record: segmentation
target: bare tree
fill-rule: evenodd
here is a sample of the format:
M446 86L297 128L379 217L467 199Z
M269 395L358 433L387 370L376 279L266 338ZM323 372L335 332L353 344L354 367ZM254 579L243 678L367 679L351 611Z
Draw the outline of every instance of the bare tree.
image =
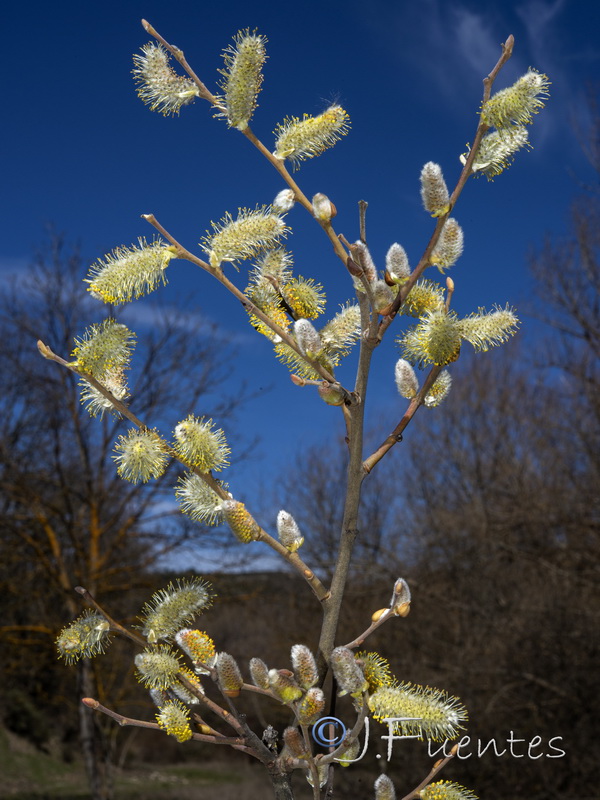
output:
M78 611L72 587L83 584L127 615L133 610L122 602L132 588L148 584L147 570L189 538L191 527L179 524L173 504L164 502L165 477L148 485L127 486L115 475L111 454L113 444L124 423L108 410L100 420L91 418L80 401L76 377L68 372L48 373L34 348L42 330L59 350L69 346L95 302L81 292L82 264L77 248L70 250L56 233L25 275L3 290L0 324L3 345L0 361L3 389L0 404L2 410L0 492L2 534L0 570L7 600L0 633L12 656L6 660L20 676L26 661L47 669L57 625ZM159 311L151 330L141 337L142 364L133 390L143 410L161 420L176 398L187 410L230 412L231 404L223 400L217 408L207 408L202 400L223 378L222 362L216 360L209 332L204 324L202 337L195 335L192 316L184 329ZM81 736L94 798L110 795L109 777L104 766L110 764L109 740L96 718L80 712ZM82 660L79 671L79 692L103 694L89 659ZM25 655L14 661L23 643L28 643L39 653L35 660ZM182 362L195 365L185 374L176 376ZM116 677L112 689L117 690L122 676Z

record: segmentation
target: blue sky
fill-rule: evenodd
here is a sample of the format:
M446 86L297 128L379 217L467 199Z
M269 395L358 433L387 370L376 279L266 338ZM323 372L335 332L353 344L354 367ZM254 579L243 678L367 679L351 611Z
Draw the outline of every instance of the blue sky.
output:
M567 231L569 201L588 172L574 129L586 125L585 83L600 79L599 25L591 21L587 4L573 0L525 0L521 2L355 1L219 3L104 2L97 4L68 2L13 4L4 10L2 51L4 83L2 238L0 245L0 275L22 270L49 221L78 241L90 263L116 246L130 244L154 232L139 216L151 212L188 248L194 250L211 221L236 208L270 202L283 185L276 173L240 134L213 117L207 103L198 101L173 119L150 112L136 96L130 74L132 54L149 40L138 21L144 16L170 41L179 46L204 82L214 91L222 52L238 29L255 28L269 39L264 86L251 128L270 147L274 125L288 115L317 114L334 100L348 110L353 129L335 148L302 166L296 177L307 196L324 191L339 208L335 228L351 240L358 237L357 200L368 200L367 232L371 250L380 268L390 243L401 242L415 265L432 231L432 220L420 205L418 175L426 160L439 162L450 186L461 172L458 158L475 131L483 78L497 61L501 42L514 33L515 53L495 87L509 85L531 66L549 74L552 96L529 133L535 150L519 154L513 166L490 184L484 178L469 183L454 213L465 231L465 253L451 273L457 283L453 306L462 314L497 303L518 305L531 291L526 268L527 249L541 245L545 236ZM327 407L308 390L296 388L272 356L268 342L250 329L240 306L208 277L184 262L172 262L169 288L138 302L130 317L143 325L152 319L154 304L175 305L178 298L194 292L199 316L216 323L233 339L238 358L231 361L231 387L244 378L259 396L248 405L240 420L245 431L261 439L253 460L231 476L232 489L243 496L267 487L274 473L294 461L299 444L325 442L341 429L341 413ZM319 280L329 292L328 319L352 293L350 281L317 225L298 207L288 215L296 273ZM398 356L391 334L376 355L370 417L391 430L404 408L393 384L393 366ZM339 373L346 384L352 384L352 363ZM242 289L245 283L244 266L239 276L230 271Z

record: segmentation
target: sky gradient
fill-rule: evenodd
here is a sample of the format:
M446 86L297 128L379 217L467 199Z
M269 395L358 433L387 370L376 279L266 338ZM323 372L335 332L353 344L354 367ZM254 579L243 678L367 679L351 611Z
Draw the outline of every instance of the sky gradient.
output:
M368 200L367 235L379 268L392 241L401 242L415 265L434 227L420 203L418 175L425 161L438 161L451 188L460 173L459 157L475 132L483 78L498 60L501 42L513 33L516 48L494 89L509 85L532 66L551 78L551 96L529 132L534 150L518 154L512 167L491 183L483 178L469 182L454 213L465 232L465 252L451 273L457 285L452 305L461 315L495 303L519 306L531 291L526 265L528 249L541 246L546 235L563 235L568 229L568 205L590 173L577 137L586 127L585 85L600 79L599 25L588 18L587 5L573 0L506 2L445 2L441 0L353 2L254 3L110 2L87 4L68 2L13 5L4 12L5 41L2 54L5 84L3 232L0 248L0 277L23 271L48 222L80 243L87 262L154 232L139 215L151 212L185 246L202 256L197 244L211 223L228 211L270 202L284 185L274 170L237 131L214 119L208 103L198 100L173 119L152 112L135 96L131 56L149 39L138 22L142 16L181 50L203 81L215 92L222 52L238 29L251 28L268 37L264 85L251 127L271 150L275 125L287 115L318 114L331 102L340 102L353 122L350 134L324 155L303 164L295 176L307 196L324 191L337 205L336 229L352 241L358 237L357 200ZM197 315L218 324L237 350L229 390L244 378L255 395L239 420L246 434L261 439L253 457L237 473L240 499L261 488L294 459L299 444L318 443L342 432L340 412L325 406L312 392L292 386L287 369L274 360L269 343L251 330L240 305L207 275L178 260L169 267L169 287L137 302L123 319L134 327L152 324L155 303L167 308L192 293ZM287 244L294 254L296 273L323 283L329 296L327 320L352 293L351 282L317 224L299 207L286 218L294 231ZM395 334L376 353L370 418L391 430L405 407L394 386ZM244 264L240 273L227 272L242 288L246 285ZM351 386L354 361L338 376Z

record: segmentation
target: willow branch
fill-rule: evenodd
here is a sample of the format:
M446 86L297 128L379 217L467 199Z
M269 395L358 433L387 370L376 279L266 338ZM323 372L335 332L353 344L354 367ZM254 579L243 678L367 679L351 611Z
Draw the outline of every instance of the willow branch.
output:
M385 317L380 323L378 335L379 341L381 339L414 285L429 265L431 254L438 240L445 222L458 200L467 181L472 174L472 166L475 160L482 138L490 127L480 119L474 137L472 146L455 187L450 198L448 212L437 219L435 229L419 262L389 308L386 310ZM489 99L493 84L500 70L512 55L514 44L514 38L511 34L502 46L502 53L498 61L488 76L483 80L484 88L482 100L482 105Z
M323 602L329 595L328 591L314 573L303 561L297 553L291 553L278 541L267 533L257 522L255 540L264 542L276 552L299 573L308 584L319 601ZM115 409L140 429L148 429L147 425L132 412L125 404L118 400L97 380L91 375L78 369L74 364L68 362L53 352L53 351L39 339L38 348L43 357L56 363L81 377L111 402ZM185 462L174 449L165 444L165 450L171 458L181 463L184 467L198 476L223 500L229 500L230 496L210 473L203 472L197 467L192 467Z
M284 165L284 161L274 156L256 136L249 127L241 131L277 171L293 192L296 199L310 214L312 218L316 220L325 232L331 243L335 253L345 265L348 256L341 243L337 233L336 233L330 220L319 220L314 216L312 204L296 183Z
M79 594L101 614L108 622L111 630L118 633L131 640L142 647L146 647L147 643L143 638L133 633L112 618L105 610L95 599L88 590L81 586L77 586L73 589Z
M411 401L404 415L392 432L384 441L363 463L363 469L365 473L369 473L373 468L396 444L402 440L402 433L411 421L418 409L423 403L425 397L443 369L443 366L434 366L430 371L423 385L417 394Z
M162 730L157 723L150 722L127 717L116 712L106 707L93 698L85 697L81 702L88 708L102 713L116 721L121 726L132 726L157 730ZM216 744L222 744L231 746L253 755L253 749L246 746L243 739L223 736L203 734L192 732L192 738L196 740Z
M352 641L343 646L349 649L353 649L361 645L366 639L370 635L385 622L395 615L393 614L391 609L386 609L376 621L372 622L370 626Z
M315 219L311 203L287 170L282 159L275 157L247 126L241 132L250 141L278 172L288 186L294 193L295 198L311 215ZM146 20L142 20L142 25L146 31L164 46L175 58L198 88L202 98L207 100L218 109L224 110L221 99L211 93L191 68L180 49L166 41ZM347 256L330 221L317 220L327 235L337 256L345 263Z
M345 402L350 403L354 402L352 394L340 384L330 372L316 361L309 358L301 352L296 341L287 331L272 320L229 280L219 267L213 267L189 251L174 238L158 221L153 214L143 214L142 218L148 222L168 240L177 251L177 257L189 261L210 274L220 282L240 302L247 312L252 314L258 318L278 336L287 345L319 374L322 378L330 383L343 395Z
M437 762L436 763L427 776L417 787L402 798L402 800L411 800L420 796L419 794L432 780L454 757L457 751L457 744L452 749L451 754Z
M198 88L202 98L207 100L213 105L220 107L219 98L212 94L192 69L185 58L183 51L166 41L153 27L148 21L142 18L141 23L148 34L152 36L169 51L187 73Z

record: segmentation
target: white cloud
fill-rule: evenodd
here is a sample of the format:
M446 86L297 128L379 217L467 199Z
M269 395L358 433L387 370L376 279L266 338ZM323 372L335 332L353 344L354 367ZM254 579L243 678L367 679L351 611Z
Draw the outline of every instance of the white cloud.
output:
M476 75L482 77L490 71L493 55L498 53L498 43L490 25L483 14L473 12L461 6L450 6L453 22L453 35L456 45L456 49Z
M224 338L231 344L245 346L255 343L256 339L251 332L231 331L200 311L183 311L178 305L160 305L145 303L131 303L118 316L124 323L134 327L154 327L167 321L171 327L198 335L214 336L218 337L221 331Z

